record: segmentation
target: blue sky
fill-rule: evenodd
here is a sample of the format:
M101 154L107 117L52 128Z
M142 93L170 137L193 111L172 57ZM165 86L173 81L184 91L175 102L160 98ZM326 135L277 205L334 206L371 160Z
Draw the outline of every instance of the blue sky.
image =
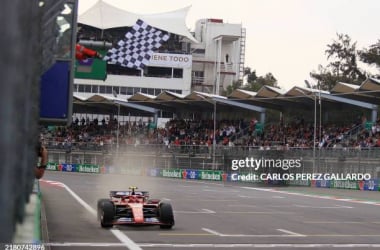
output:
M271 72L277 79L281 88L288 89L296 85L304 87L304 80L307 79L312 82L309 76L310 71L317 70L319 64L326 65L325 47L336 38L336 33L343 33L349 35L357 44L357 48L361 49L377 42L380 38L380 0L235 0L231 1L217 0L103 0L106 2L131 12L144 14L165 12L188 6L191 6L186 22L188 27L193 30L196 20L204 18L219 18L229 23L241 23L246 29L247 36L246 41L246 66L256 71L258 76ZM79 0L79 15L94 4L98 0Z

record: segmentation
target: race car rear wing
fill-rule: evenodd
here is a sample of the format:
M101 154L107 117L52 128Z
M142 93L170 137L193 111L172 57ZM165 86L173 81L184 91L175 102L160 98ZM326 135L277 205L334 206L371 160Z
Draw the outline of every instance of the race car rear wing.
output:
M140 196L149 197L149 192L147 191L110 191L110 197L120 198L131 195L136 195Z

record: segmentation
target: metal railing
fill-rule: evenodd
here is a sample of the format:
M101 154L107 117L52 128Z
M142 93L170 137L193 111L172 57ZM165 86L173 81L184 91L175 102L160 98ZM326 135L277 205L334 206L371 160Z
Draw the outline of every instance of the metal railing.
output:
M114 166L122 168L181 168L204 169L217 169L230 172L232 160L249 158L262 159L300 159L302 164L302 168L295 169L295 171L309 173L313 172L324 173L369 173L374 178L380 178L380 165L378 160L380 157L380 148L357 149L355 148L341 148L337 149L327 148L318 149L315 159L313 156L313 148L295 148L285 149L278 147L273 147L269 150L262 150L258 147L247 147L241 146L237 147L221 146L218 145L215 150L215 162L213 163L211 146L178 146L152 145L122 145L119 149L118 154L113 150L99 152L82 150L67 152L60 150L51 150L49 154L49 161L60 163L84 163ZM313 170L314 161L316 168Z
M344 133L343 132L343 137L340 139L338 140L336 137L330 144L334 145L335 144L341 145L348 144L349 144L350 140L356 140L358 139L358 135L361 131L363 129L363 125L362 124L358 124L360 125L357 125L352 128Z

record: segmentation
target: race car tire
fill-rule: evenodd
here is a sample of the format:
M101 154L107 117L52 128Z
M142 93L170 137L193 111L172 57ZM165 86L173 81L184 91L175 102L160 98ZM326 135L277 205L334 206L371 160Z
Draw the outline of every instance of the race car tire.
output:
M109 228L113 226L113 222L115 214L114 204L108 199L102 199L98 200L98 218L100 221L101 227L105 228Z
M160 225L160 228L165 229L171 229L174 225L174 219L173 210L171 204L167 203L161 203L159 206L159 221L164 224Z

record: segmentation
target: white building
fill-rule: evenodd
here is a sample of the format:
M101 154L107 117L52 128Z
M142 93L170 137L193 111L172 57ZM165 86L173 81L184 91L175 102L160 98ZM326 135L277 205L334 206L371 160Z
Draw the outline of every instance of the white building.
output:
M99 0L95 5L78 18L78 23L97 28L103 32L111 28L130 27L140 18L152 26L170 32L171 36L167 46L162 48L152 56L148 65L143 70L137 71L125 69L108 70L105 81L75 77L74 82L74 92L127 95L134 95L138 92L155 96L166 90L185 95L189 94L193 91L199 91L219 94L229 85L235 81L242 80L244 64L245 40L245 30L241 24L228 24L219 19L203 19L198 21L194 32L190 33L185 24L185 20L189 7L170 12L151 15L140 15L122 10ZM99 18L100 12L103 18Z
M244 69L245 49L245 30L241 24L232 24L224 23L222 19L203 19L197 21L194 34L199 43L197 44L192 44L192 54L193 58L192 71L192 84L193 90L218 94L220 94L222 89L225 89L235 81L242 81Z

